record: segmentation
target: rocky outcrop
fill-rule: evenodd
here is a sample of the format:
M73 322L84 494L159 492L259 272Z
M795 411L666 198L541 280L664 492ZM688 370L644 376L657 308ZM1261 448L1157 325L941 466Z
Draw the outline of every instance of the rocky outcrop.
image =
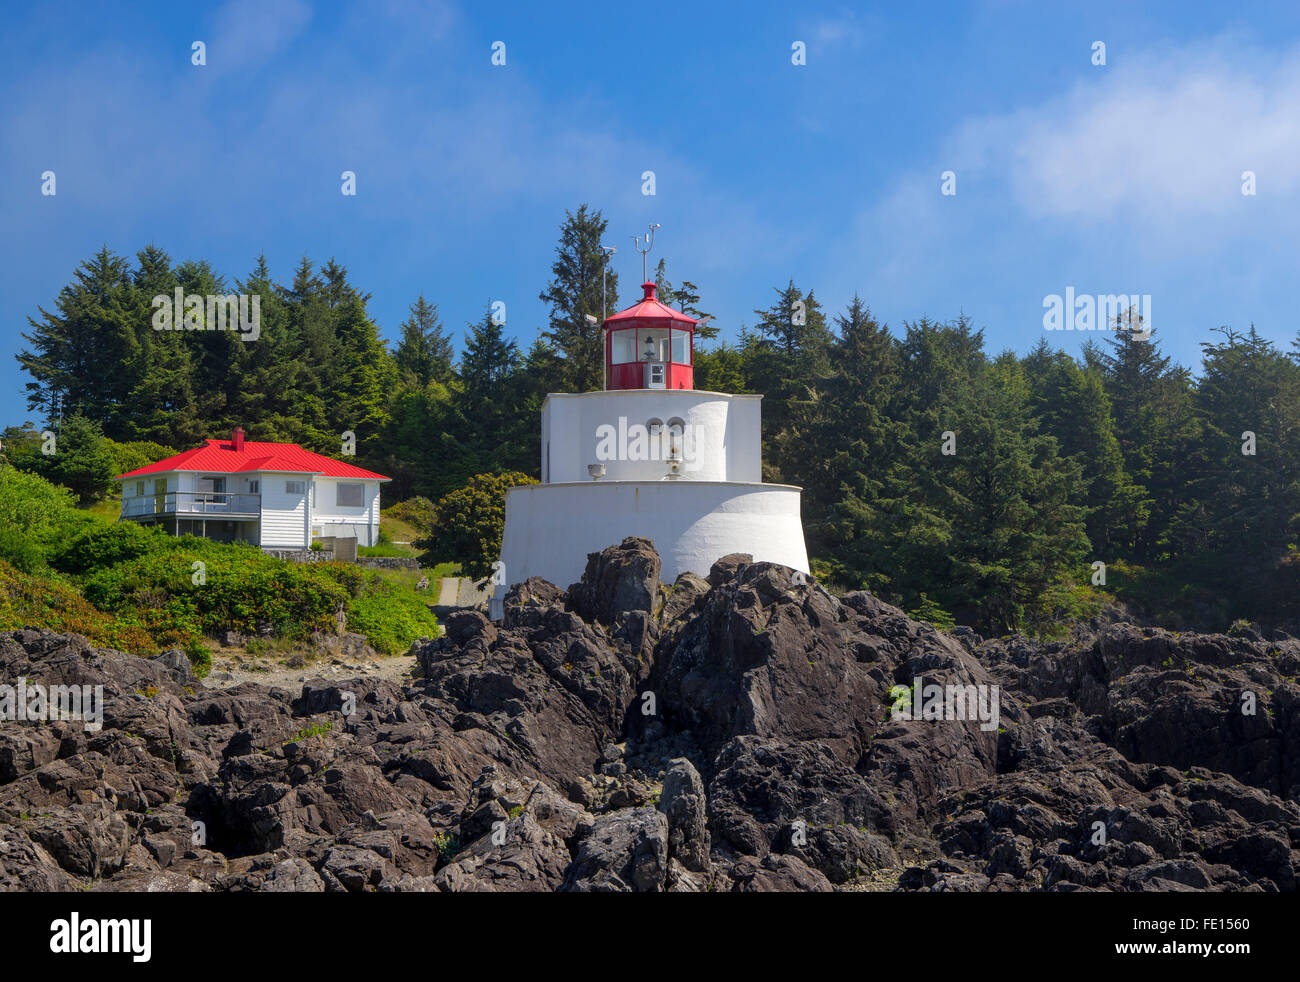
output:
M536 579L511 588L500 623L470 609L449 616L444 637L416 646L420 675L404 685L372 678L309 681L298 694L250 683L209 691L175 651L150 659L91 647L82 637L30 630L0 633L0 686L102 685L101 726L74 719L0 721L0 890L761 892L778 890L1045 891L1295 890L1300 859L1300 640L1252 635L1192 635L1114 624L1055 643L940 632L863 592L836 598L784 568L739 555L722 558L705 578L686 573L665 588L651 543L630 539L590 557L583 581L565 590Z

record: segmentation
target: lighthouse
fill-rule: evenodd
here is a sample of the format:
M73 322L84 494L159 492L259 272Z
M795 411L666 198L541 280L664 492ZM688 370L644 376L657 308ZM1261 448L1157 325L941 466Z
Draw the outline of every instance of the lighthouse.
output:
M500 618L507 587L536 575L564 589L580 580L589 555L634 535L651 539L662 559L661 578L670 583L683 571L706 575L717 558L739 552L808 573L808 563L800 515L800 487L761 483L761 395L728 394L694 389L693 344L697 321L658 300L654 282L644 282L640 301L602 322L605 367L603 391L548 394L541 411L540 484L513 487L507 491L500 567L491 602L491 616Z

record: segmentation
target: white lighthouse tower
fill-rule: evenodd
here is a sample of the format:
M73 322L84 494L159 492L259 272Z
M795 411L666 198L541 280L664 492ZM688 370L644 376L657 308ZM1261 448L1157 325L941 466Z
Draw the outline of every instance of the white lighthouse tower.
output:
M564 589L581 579L588 555L635 535L652 540L662 560L662 578L669 583L686 570L706 576L715 561L726 554L745 553L807 573L808 563L800 516L800 487L761 483L761 395L734 395L693 389L693 333L698 321L656 300L654 283L645 282L640 302L604 320L605 390L547 396L541 412L541 484L514 487L507 491L499 583L492 596L491 615L500 618L507 587L536 575Z

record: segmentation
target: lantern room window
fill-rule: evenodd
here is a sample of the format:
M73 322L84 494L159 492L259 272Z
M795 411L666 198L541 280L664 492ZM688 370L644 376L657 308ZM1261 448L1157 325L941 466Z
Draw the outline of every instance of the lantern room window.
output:
M665 327L638 328L636 332L637 336L637 348L639 360L646 362L667 362L669 351L669 330Z
M624 364L638 361L636 342L636 330L613 330L611 334L611 364Z
M677 364L688 365L692 364L691 353L691 332L673 328L671 332L671 361Z

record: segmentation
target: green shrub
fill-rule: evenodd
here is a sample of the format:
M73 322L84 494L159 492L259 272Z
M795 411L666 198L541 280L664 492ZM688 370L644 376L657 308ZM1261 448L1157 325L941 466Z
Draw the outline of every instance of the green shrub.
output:
M473 476L466 486L443 497L436 505L432 532L429 537L414 544L439 556L452 556L460 561L468 575L477 579L487 576L492 570L492 564L499 556L504 525L505 495L510 487L539 483L520 471L498 474L481 474Z
M85 596L100 609L162 628L158 612L209 635L228 628L251 634L263 623L269 623L280 635L305 639L314 630L332 630L335 611L349 600L348 592L326 571L313 566L287 563L263 555L257 548L236 544L218 544L188 536L172 540L175 545L168 551L151 553L90 574L84 585ZM204 584L194 584L194 561L202 561L206 567Z
M0 527L16 529L40 544L49 538L60 525L76 515L73 496L69 491L37 475L0 463Z
M81 634L96 646L107 647L145 656L155 654L160 648L149 633L138 625L104 613L92 606L72 587L54 578L23 573L4 560L0 560L0 630L9 630L31 626Z
M193 639L184 649L196 675L201 678L205 678L210 673L212 665L212 658L210 649L199 639Z
M0 526L0 557L17 569L29 574L39 572L45 565L44 551L28 536L12 526Z
M436 506L429 498L417 496L403 501L399 502L382 511L382 515L410 524L426 536L432 533L436 519Z
M371 577L365 569L350 563L336 562L317 564L316 568L342 587L346 592L349 598L354 598L360 595Z
M438 633L437 617L428 609L426 598L399 590L378 576L372 576L363 592L348 605L348 629L364 634L376 651L390 655L403 654L420 637L436 637Z
M951 630L956 624L955 618L937 603L929 598L925 593L921 593L920 601L914 609L907 612L908 616L914 620L927 622L942 630Z
M167 549L170 541L162 529L145 527L133 522L121 522L110 524L94 523L55 550L50 558L51 564L62 572L83 573L118 564L138 557L152 551Z
M177 451L169 447L149 441L134 441L120 442L105 437L104 443L105 449L114 462L114 477L175 455Z

